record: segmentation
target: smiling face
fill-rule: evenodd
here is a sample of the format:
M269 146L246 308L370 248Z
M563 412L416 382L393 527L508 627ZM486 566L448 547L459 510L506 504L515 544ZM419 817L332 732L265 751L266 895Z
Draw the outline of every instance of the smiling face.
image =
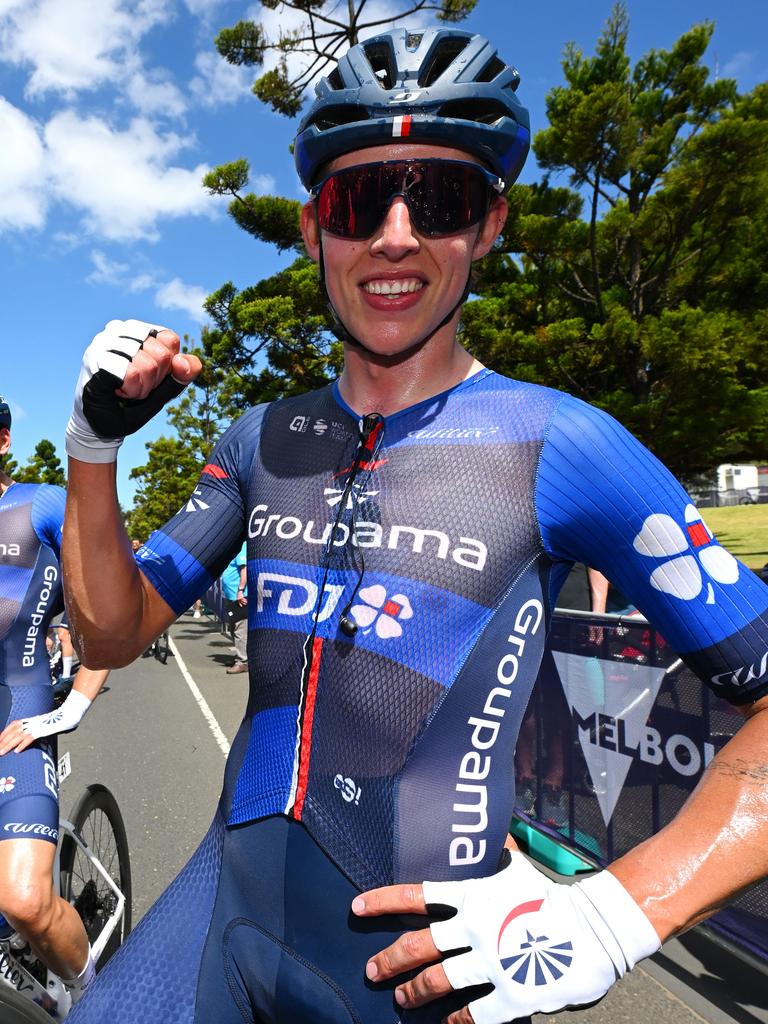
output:
M367 240L348 240L318 229L313 200L302 209L301 223L307 251L317 261L322 253L326 285L331 303L345 327L369 352L386 357L399 357L435 332L430 344L454 344L458 313L436 333L435 329L462 298L473 261L488 253L506 218L506 201L500 197L493 199L482 223L447 237L427 238L415 230L403 197L394 198L382 222ZM389 144L347 154L333 161L327 173L365 163L411 159L436 159L476 161L463 151L420 144Z

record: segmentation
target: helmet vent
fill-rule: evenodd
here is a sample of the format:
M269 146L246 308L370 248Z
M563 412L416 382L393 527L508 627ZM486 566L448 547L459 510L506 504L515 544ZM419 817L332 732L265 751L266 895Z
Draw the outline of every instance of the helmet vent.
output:
M328 76L327 79L328 85L334 90L342 90L344 87L344 82L337 66Z
M440 40L433 50L420 75L418 81L420 87L425 88L433 85L466 47L470 41L469 37L451 37Z
M489 99L471 100L452 101L442 105L438 112L438 116L444 118L450 118L486 124L494 124L501 118L510 116L510 112L504 105L497 101Z
M495 55L485 66L475 80L478 82L490 82L500 74L504 70L507 65Z
M335 128L341 125L367 120L371 117L368 109L364 107L346 104L340 105L323 109L316 118L308 123L315 125L319 131L324 131Z
M396 84L396 70L391 46L387 42L375 41L368 44L363 43L363 48L373 71L375 77L380 87L385 90L393 89Z

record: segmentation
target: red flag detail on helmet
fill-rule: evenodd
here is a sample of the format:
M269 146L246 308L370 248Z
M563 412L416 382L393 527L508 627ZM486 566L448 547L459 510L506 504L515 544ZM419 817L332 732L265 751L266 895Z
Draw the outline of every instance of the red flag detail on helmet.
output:
M407 137L410 133L412 117L408 114L395 117L393 121L393 137Z

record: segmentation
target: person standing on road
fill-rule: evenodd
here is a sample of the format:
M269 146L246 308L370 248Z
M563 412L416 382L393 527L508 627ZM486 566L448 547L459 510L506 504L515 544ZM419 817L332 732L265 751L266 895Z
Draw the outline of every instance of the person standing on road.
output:
M247 580L247 546L244 541L241 549L228 565L221 577L227 619L235 649L234 663L227 668L227 674L240 674L248 671L247 654L248 619Z
M768 872L768 673L768 590L717 544L678 482L613 419L566 394L500 377L474 360L456 335L473 263L491 249L508 212L505 193L520 172L529 146L528 115L516 97L518 74L484 38L450 28L388 31L352 47L318 89L295 142L295 163L310 196L300 216L306 250L318 264L344 346L344 372L328 388L250 409L223 435L189 504L149 539L137 570L121 525L113 470L119 444L200 372L172 330L136 321L112 321L86 350L66 440L70 461L66 542L69 606L76 637L94 666L126 663L217 577L247 537L251 614L249 704L229 758L219 812L201 847L75 1011L72 1024L277 1021L498 1024L538 1011L593 1003L636 962ZM710 765L694 795L672 825L602 871L570 887L554 884L512 848L513 754L557 591L575 560L597 567L644 611L713 690L744 708L747 722Z
M48 737L76 728L100 690L109 673L80 667L69 695L57 710L52 709L54 700L46 640L49 622L63 609L60 564L65 494L61 488L52 485L16 483L0 470L0 720L3 726L0 736L0 912L25 939L42 962L62 978L76 1000L96 975L87 935L76 909L54 891L53 870L58 838L58 787L55 746ZM12 418L8 404L0 398L0 456L10 451Z

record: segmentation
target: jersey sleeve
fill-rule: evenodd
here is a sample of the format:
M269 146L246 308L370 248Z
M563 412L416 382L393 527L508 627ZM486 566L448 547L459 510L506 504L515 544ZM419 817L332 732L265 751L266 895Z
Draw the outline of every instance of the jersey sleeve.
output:
M543 443L536 488L536 503L544 549L556 563L583 562L602 571L646 616L695 673L719 695L736 704L749 703L768 693L768 587L751 571L720 546L682 486L654 456L611 416L567 395L555 410Z
M61 554L62 534L66 497L66 492L60 487L52 485L39 485L36 490L32 504L31 519L34 530L39 540L53 551L59 561Z
M241 547L246 534L246 503L247 485L252 461L259 442L263 417L267 406L258 406L243 415L225 432L202 471L196 487L183 507L138 550L136 558L140 569L171 608L179 615L194 603L218 578Z

